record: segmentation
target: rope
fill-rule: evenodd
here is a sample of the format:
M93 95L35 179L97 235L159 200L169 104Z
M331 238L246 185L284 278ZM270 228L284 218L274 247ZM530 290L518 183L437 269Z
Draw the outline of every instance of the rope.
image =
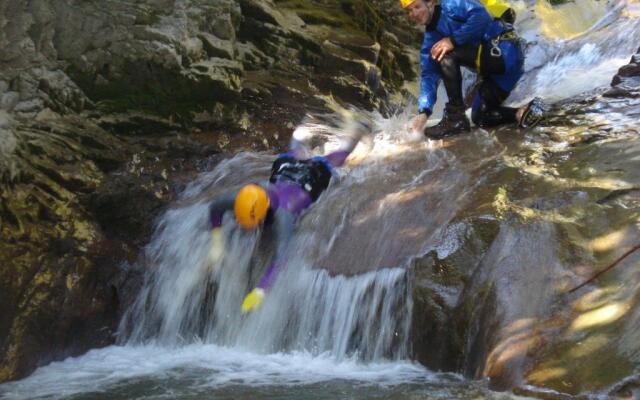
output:
M612 263L602 270L598 272L589 279L585 281L581 284L568 291L567 293L571 293L576 291L581 288L590 283L605 273L613 268L628 256L640 248L640 243L626 252Z

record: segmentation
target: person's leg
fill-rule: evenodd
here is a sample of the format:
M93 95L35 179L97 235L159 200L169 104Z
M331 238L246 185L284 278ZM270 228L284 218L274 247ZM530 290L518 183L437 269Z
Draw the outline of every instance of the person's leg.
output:
M472 120L477 126L486 127L491 127L503 124L517 122L516 118L517 108L505 107L500 105L505 101L509 94L501 89L492 81L488 78L482 82L473 100L472 107Z
M278 209L274 216L274 227L275 239L277 246L275 257L271 264L267 268L255 288L246 295L241 306L241 312L246 313L258 309L262 303L267 291L271 289L278 275L286 263L285 255L287 247L293 235L293 231L296 219L296 215L283 209Z
M462 91L462 79L461 66L465 66L475 70L475 61L478 50L478 46L470 45L456 47L441 60L440 64L442 76L448 98L448 104L456 106L464 106Z
M469 131L470 126L465 114L466 107L463 99L462 90L462 80L461 65L475 70L475 60L478 50L478 46L468 45L456 47L441 60L440 65L443 82L447 93L448 99L442 119L436 126L425 129L424 133L428 138L435 139L439 139L450 136Z

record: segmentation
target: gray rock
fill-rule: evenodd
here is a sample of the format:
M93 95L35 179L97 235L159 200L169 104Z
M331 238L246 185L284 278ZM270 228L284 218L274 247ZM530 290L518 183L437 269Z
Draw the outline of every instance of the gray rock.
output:
M640 65L635 63L630 63L620 68L618 74L623 77L640 76Z
M14 112L21 113L32 113L37 112L43 109L44 105L43 100L37 98L17 103L13 109Z
M3 110L12 111L20 99L20 97L19 93L15 92L5 92L0 98L0 109Z
M229 16L220 16L214 20L211 26L211 30L213 34L224 40L231 40L235 38L235 27L232 20Z
M210 59L197 62L193 64L189 70L191 77L198 81L205 80L219 82L230 89L238 92L241 88L240 76L243 70L242 65L238 62L230 60L218 58L212 58Z
M6 111L0 110L0 180L8 177L10 178L15 175L15 164L13 160L13 154L17 145L17 140L13 131L11 130L14 123L10 115Z
M213 57L219 57L223 58L234 59L235 53L234 46L232 41L219 38L212 34L205 32L201 32L199 37L202 42L203 47L208 56Z

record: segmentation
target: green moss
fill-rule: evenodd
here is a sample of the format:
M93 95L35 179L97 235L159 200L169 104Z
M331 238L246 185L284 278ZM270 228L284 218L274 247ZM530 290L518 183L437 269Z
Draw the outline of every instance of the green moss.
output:
M94 101L98 103L102 111L119 113L137 110L164 117L170 117L179 122L187 123L192 120L192 114L210 109L216 102L233 102L239 98L239 93L233 89L239 85L233 72L229 74L229 82L224 82L213 77L209 78L205 72L193 71L192 75L181 75L176 71L167 69L160 65L140 62L132 63L122 66L122 73L105 84L96 84L94 76L85 74L77 70L71 69L69 73L89 97Z
M293 11L306 23L312 25L327 25L333 27L355 27L353 20L347 15L341 12L337 12L337 4L320 3L306 0L288 0L278 2L278 7L284 9Z
M297 13L302 20L307 24L312 25L327 25L333 27L342 27L350 22L340 18L336 18L335 16L321 10L317 10L311 11L302 10Z
M0 383L3 382L7 381L13 378L13 375L11 370L7 367L6 367L2 366L4 367L0 367Z

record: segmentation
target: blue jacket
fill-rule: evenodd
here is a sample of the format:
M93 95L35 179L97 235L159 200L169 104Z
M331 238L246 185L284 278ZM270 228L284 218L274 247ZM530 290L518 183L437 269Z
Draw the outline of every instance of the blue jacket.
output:
M489 41L504 32L506 28L500 22L493 19L484 6L476 0L441 0L441 15L434 14L433 19L425 31L424 38L420 53L421 76L420 87L420 95L418 101L418 112L426 111L430 116L437 98L437 87L441 77L440 64L432 58L430 53L433 45L440 40L446 37L451 38L455 46L465 45L469 44L474 45ZM490 76L503 90L510 92L522 75L523 57L519 47L512 41L501 41L499 46L503 52L506 70L505 74L499 75Z

